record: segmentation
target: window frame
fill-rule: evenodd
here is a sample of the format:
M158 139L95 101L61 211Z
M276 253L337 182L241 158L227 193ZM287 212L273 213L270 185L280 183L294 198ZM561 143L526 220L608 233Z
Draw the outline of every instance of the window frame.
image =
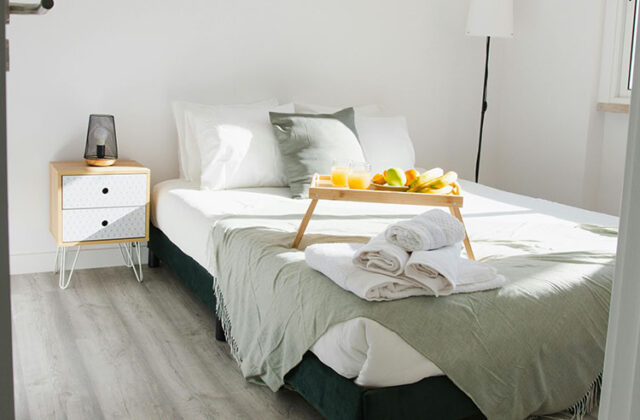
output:
M628 88L631 60L631 53L636 13L640 7L638 0L607 0L603 33L602 64L599 97L600 104L613 104L626 105L630 103L631 92ZM634 63L634 65L640 65L640 63Z

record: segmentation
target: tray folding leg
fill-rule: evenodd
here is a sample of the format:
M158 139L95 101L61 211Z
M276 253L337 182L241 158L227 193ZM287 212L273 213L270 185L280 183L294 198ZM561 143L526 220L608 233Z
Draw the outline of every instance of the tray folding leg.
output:
M312 199L312 200L303 219L302 220L298 230L297 234L291 248L298 248L306 229L314 211L318 201L318 199Z
M473 252L463 219L460 211L458 207L452 206L449 209L452 215L462 222L465 229L465 233L464 246L466 250L468 258L475 261L475 256Z
M319 199L312 199L312 200L300 224L294 241L291 248L298 248L303 237L309 222L312 216ZM475 257L465 226L465 234L464 245L468 258L475 261ZM450 213L464 224L464 221L458 206L449 206Z

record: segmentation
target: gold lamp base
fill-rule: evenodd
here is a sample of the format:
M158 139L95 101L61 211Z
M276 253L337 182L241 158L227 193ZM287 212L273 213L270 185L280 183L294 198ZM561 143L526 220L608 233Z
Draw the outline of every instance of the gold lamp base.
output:
M90 166L104 167L113 165L116 163L117 159L89 159L85 158L85 162Z

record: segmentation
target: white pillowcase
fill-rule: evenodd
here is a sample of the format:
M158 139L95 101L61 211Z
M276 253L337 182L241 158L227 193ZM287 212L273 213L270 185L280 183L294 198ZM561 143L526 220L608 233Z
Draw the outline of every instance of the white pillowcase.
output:
M285 187L288 183L277 142L269 117L269 112L291 113L294 109L293 104L280 105L282 106L219 107L213 112L209 110L190 110L185 113L188 126L192 129L200 150L201 170L200 180L201 188L214 190L253 187Z
M348 107L337 107L313 104L303 104L295 103L295 113L322 114L332 114ZM369 105L353 106L356 117L359 115L368 116L378 116L382 114L382 109L379 105L371 104Z
M415 152L412 141L409 135L405 118L401 116L393 117L369 117L356 114L355 122L360 141L365 157L372 167L372 173L382 173L383 171L392 167L398 167L407 170L415 167Z
M201 163L200 152L197 140L193 133L192 129L186 122L186 113L198 111L214 113L222 109L238 109L271 106L278 106L278 100L273 98L252 104L228 105L208 105L193 103L182 101L174 101L172 104L178 134L179 152L179 161L180 177L193 182L199 182L201 173Z

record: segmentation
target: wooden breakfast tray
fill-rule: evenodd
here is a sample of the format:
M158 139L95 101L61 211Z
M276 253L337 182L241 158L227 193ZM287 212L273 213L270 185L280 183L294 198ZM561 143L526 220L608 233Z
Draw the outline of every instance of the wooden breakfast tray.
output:
M302 220L291 248L297 248L300 243L317 204L319 200L332 200L397 204L420 205L436 207L448 207L452 215L465 224L459 209L463 206L463 196L385 191L380 191L371 189L365 190L358 190L336 187L332 185L329 175L314 174L309 191L309 196L312 200ZM465 228L465 234L464 245L469 259L476 260Z

